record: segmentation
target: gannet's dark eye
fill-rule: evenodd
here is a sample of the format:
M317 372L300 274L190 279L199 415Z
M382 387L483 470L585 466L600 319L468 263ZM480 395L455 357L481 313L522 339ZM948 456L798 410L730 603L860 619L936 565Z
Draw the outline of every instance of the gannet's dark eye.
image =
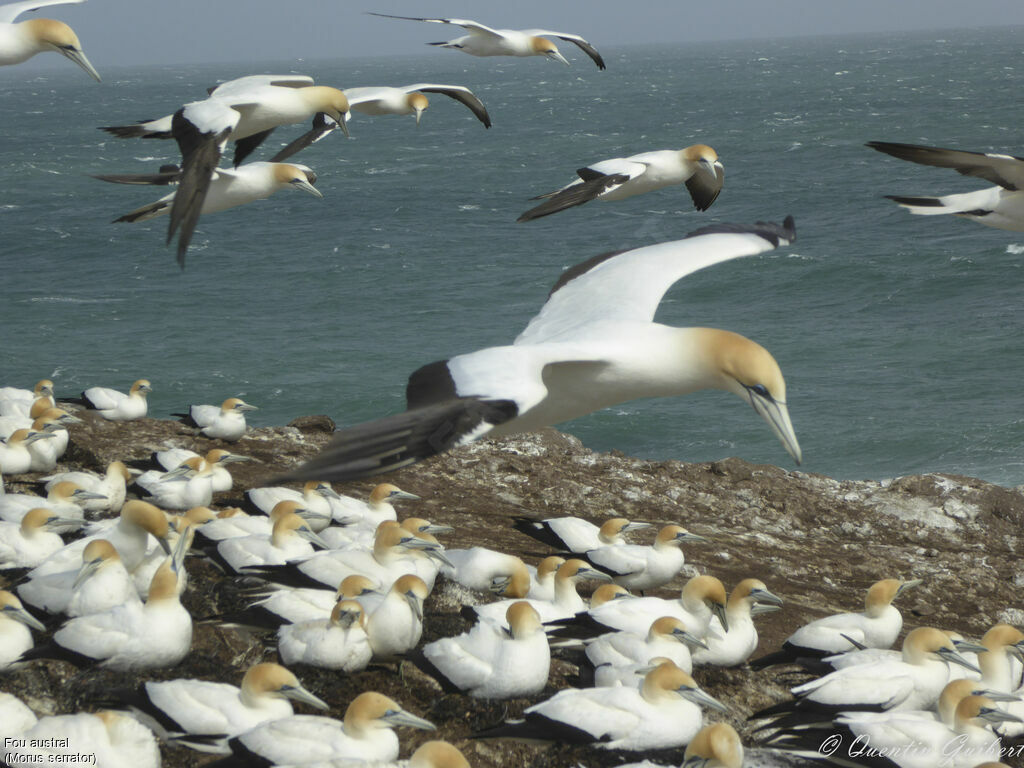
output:
M757 395L763 397L767 399L772 399L767 389L764 385L760 384L755 384L747 388Z

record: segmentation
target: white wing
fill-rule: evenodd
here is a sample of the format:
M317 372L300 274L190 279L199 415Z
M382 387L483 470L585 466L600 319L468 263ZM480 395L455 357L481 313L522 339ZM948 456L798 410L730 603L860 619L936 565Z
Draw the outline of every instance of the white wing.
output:
M79 4L85 2L85 0L26 0L28 1L8 4L0 7L0 22L12 23L20 14L36 10L43 7L62 4Z
M155 456L157 463L167 471L173 470L188 459L199 457L199 454L187 449L181 448L173 448L157 452Z
M198 427L205 427L210 425L220 417L221 413L221 407L212 405L190 405L189 414ZM230 169L219 169L219 172L231 175Z
M313 85L314 81L312 77L301 75L253 75L230 80L208 89L208 94L215 98L231 100L245 95L254 89L258 89L267 86L273 86L297 88Z
M436 23L449 24L462 27L472 34L489 37L498 38L503 38L505 37L501 32L471 20L452 18L431 18L399 16L379 13L369 12L369 15L374 15L382 17Z
M723 224L700 229L683 239L627 251L602 255L567 270L556 284L546 303L515 341L515 345L535 345L570 337L573 331L587 324L599 321L628 322L651 322L664 295L675 282L696 271L731 259L766 252L796 239L792 218L788 217L783 225L759 223L751 227Z
M107 410L116 408L128 395L113 389L99 387L96 387L85 390L83 394L85 398L92 406L98 410Z

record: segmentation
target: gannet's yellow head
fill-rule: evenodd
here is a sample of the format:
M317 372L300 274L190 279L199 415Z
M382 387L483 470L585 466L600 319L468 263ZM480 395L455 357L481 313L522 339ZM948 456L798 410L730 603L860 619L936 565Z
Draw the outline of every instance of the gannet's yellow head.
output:
M350 105L347 97L341 90L327 86L314 86L305 86L299 90L313 110L319 113L323 113L336 122L346 135L348 135L347 122L350 116Z
M703 727L686 748L682 767L687 768L694 766L716 766L716 768L742 768L744 752L740 737L733 727L727 723L719 722Z
M408 106L415 114L416 125L419 124L423 112L428 108L429 104L427 97L423 94L419 92L412 92L406 96L406 101Z
M98 82L102 81L99 75L85 56L79 39L71 27L64 23L53 19L40 18L22 22L19 26L27 31L30 37L35 38L39 51L52 50L57 52L73 61Z
M530 37L530 45L535 55L541 55L560 62L568 66L569 62L561 55L556 45L551 41L543 37L538 36Z
M314 185L316 178L315 173L306 166L289 163L275 163L273 166L274 180L283 187L288 187L306 192L320 198L324 196ZM257 409L253 406L249 406L238 398L231 398L222 406L222 410L227 410L227 403L232 402L232 409L241 411Z

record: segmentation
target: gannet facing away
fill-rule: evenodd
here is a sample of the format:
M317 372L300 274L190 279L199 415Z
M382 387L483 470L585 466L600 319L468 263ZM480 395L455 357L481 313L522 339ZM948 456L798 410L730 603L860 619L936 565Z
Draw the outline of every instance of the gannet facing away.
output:
M915 214L924 215L953 214L987 226L1010 231L1024 231L1024 158L1001 154L981 153L908 144L872 141L867 146L900 159L926 165L953 169L962 174L993 182L996 186L965 193L934 197L885 196Z
M399 19L448 24L462 27L471 34L445 42L430 43L429 45L455 49L478 57L501 56L543 56L570 65L553 43L545 38L549 36L572 42L591 58L599 69L604 70L606 66L601 56L593 46L579 35L540 29L517 30L493 29L475 21L460 19L410 17L370 12L370 15Z
M766 422L798 464L802 457L786 406L786 385L778 365L767 349L738 334L709 328L673 328L651 322L664 294L675 281L702 268L734 258L758 254L793 241L796 231L791 216L782 226L763 222L750 227L722 224L698 230L685 239L598 257L564 272L541 311L510 346L488 348L428 365L411 374L407 387L407 412L340 431L318 457L283 476L290 479L353 479L396 469L488 435L504 435L560 423L615 404L645 397L675 396L709 388L729 390L751 405Z
M18 23L14 21L20 14L51 5L80 3L86 0L29 0L0 6L0 66L18 64L41 52L55 51L74 62L98 82L102 80L85 55L77 35L67 24L53 19L37 18Z
M697 210L705 211L715 202L724 184L724 170L714 149L704 144L695 144L680 150L664 150L647 152L624 158L615 158L598 162L576 170L579 178L553 192L538 196L533 199L545 199L543 203L523 213L516 221L523 222L546 216L596 199L614 201L675 185L685 183Z
M468 88L461 86L425 83L419 83L401 87L360 87L343 90L353 111L371 115L383 115L390 114L403 115L414 114L417 126L423 113L430 104L424 93L440 93L458 101L470 109L485 128L490 128L491 122L487 111L481 100Z
M112 389L101 387L94 387L86 390L82 393L82 397L88 407L98 411L103 418L114 421L123 421L139 419L145 417L147 413L147 402L146 395L152 391L150 381L141 379L134 382L127 394Z

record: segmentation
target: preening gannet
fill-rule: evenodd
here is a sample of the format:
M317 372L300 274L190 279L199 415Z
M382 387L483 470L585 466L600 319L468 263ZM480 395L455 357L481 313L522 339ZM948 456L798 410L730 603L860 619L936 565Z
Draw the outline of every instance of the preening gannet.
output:
M908 144L871 141L867 146L900 159L926 165L953 169L962 174L993 182L996 186L965 193L935 197L885 196L915 214L924 215L952 214L995 228L1012 231L1024 231L1024 158L1001 154L972 152Z
M516 221L523 222L546 216L596 199L614 201L675 185L685 183L697 210L705 211L715 202L724 184L724 169L715 150L705 144L695 144L680 150L663 150L646 152L628 157L604 160L576 170L579 178L553 192L541 195L532 199L544 199L543 203L523 213Z
M121 706L128 706L162 736L187 734L231 737L264 723L293 715L292 700L323 710L328 709L328 705L305 688L292 672L279 664L267 662L251 666L246 672L239 687L229 684L204 680L184 679L145 682L133 691L123 691L115 694Z
M920 584L921 580L884 579L875 583L869 588L865 600L865 609L863 613L845 613L824 617L806 624L787 638L781 650L751 661L750 666L754 669L761 669L774 664L792 663L800 658L809 657L815 659L859 647L878 648L889 648L895 641L903 626L902 614L892 605L892 601L909 589Z
M705 639L706 647L697 649L693 655L693 662L698 665L709 665L730 667L744 663L757 647L758 637L753 621L752 612L755 608L773 610L782 605L782 599L770 592L764 583L757 579L748 578L741 581L731 592L727 605L728 630L724 630L717 618L713 618Z
M547 639L538 613L528 602L518 601L509 606L506 613L507 628L487 620L481 620L469 631L456 637L444 638L425 645L421 651L412 655L412 659L424 672L431 675L446 692L464 692L475 698L495 699L518 698L539 693L547 683L550 664L550 652Z
M688 743L702 727L702 706L727 711L722 704L702 690L688 673L667 661L647 673L639 687L613 687L563 690L548 700L525 709L523 721L504 725L473 735L478 738L509 738L555 740L565 743L590 744L601 748L635 751L677 747Z
M139 419L145 417L147 413L147 402L146 395L152 391L150 381L141 378L133 383L128 394L104 387L94 387L86 390L82 393L82 397L87 407L97 410L103 418L115 421L123 421Z
M605 521L599 526L581 518L571 517L554 518L539 520L527 517L514 517L513 526L520 532L561 551L573 553L579 553L605 546L625 544L624 534L651 527L648 522L633 522L623 518L611 518Z
M429 43L429 45L455 49L478 57L499 56L543 56L570 65L553 43L544 37L555 37L575 44L591 58L599 69L604 70L606 66L601 56L591 44L578 35L539 29L517 30L493 29L471 20L459 19L410 17L370 12L370 15L399 19L448 24L462 27L471 34L445 42Z
M215 557L219 564L236 573L242 573L244 568L260 566L281 565L293 560L306 558L314 553L313 545L327 547L322 540L296 511L301 508L298 501L282 501L275 508L275 520L270 535L260 534L224 539L215 545L216 556L211 550L210 555Z
M425 83L419 83L401 87L360 87L343 90L353 111L374 115L396 114L401 115L415 114L416 123L419 124L422 113L426 110L429 104L427 97L422 93L440 93L458 101L470 109L486 129L492 125L486 108L470 89L461 86Z
M368 615L366 628L374 659L387 661L403 656L418 644L423 630L423 603L429 595L427 584L419 577L413 574L407 574L396 579L387 592L381 597L376 605L369 604L367 608Z
M147 499L162 508L172 510L185 510L195 507L209 506L212 500L215 478L212 465L202 457L196 456L184 461L174 469L167 472L148 471L136 478L136 485L145 490L148 495Z
M185 172L179 175L136 176L126 175L97 175L98 179L120 183L146 183L163 184L178 182L179 188L156 201L116 218L114 223L144 221L170 213L171 219L168 236L169 243L180 226L178 261L182 266L191 237L201 215L219 212L267 198L282 189L300 190L320 198L324 195L315 187L316 175L308 166L290 163L270 162L254 162L235 168L214 168L200 200L198 187L185 186L193 181ZM241 411L257 409L233 397L240 404L229 406L227 412L214 406L192 406L193 409L213 408L220 413L201 412L197 424L205 436L232 441L239 439L245 431L245 421Z
M77 35L67 24L53 19L37 18L15 24L15 19L23 13L58 4L77 4L86 0L29 0L0 6L0 66L18 64L41 52L55 51L74 62L98 82L102 80L85 55Z
M365 669L373 655L368 636L366 615L361 604L354 600L343 599L337 602L328 619L314 619L292 624L283 624L278 631L278 651L282 662L289 665L299 663L326 669L350 672Z
M563 273L543 308L511 346L489 348L426 365L408 379L407 412L340 431L317 458L285 474L288 479L351 479L390 471L488 435L500 435L537 429L637 398L680 395L708 388L729 390L751 405L766 422L798 464L802 455L787 411L785 382L774 358L762 346L733 332L704 328L673 328L651 322L664 293L679 279L700 269L727 260L769 251L796 238L791 216L782 225L762 223L749 227L724 224L701 229L682 240L596 257Z

